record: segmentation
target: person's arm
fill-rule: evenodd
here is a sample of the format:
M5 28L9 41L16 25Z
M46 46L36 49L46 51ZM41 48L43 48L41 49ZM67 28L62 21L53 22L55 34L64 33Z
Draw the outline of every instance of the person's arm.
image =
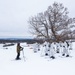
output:
M24 48L20 46L20 51L24 50L22 49Z

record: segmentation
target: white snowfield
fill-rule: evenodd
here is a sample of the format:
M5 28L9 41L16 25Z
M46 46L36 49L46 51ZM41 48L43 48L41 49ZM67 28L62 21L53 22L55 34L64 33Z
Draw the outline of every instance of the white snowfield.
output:
M32 46L30 45L26 45L25 43L21 43L21 46L25 47L24 48L25 62L24 60L22 52L21 53L21 60L14 60L16 57L16 43L14 46L4 47L6 48L2 47L2 44L0 44L0 75L75 75L75 43L73 43L73 50L70 51L70 56L73 56L71 57L62 58L60 57L56 57L56 59L51 59L47 57L42 57L40 54L40 50L38 53L34 53L33 50Z

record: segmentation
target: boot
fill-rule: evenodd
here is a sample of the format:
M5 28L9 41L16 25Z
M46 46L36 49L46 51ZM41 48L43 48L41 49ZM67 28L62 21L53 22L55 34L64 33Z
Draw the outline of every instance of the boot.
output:
M40 49L37 50L40 51Z
M66 57L69 57L69 55L66 55Z
M65 56L65 54L62 54L62 56Z
M48 56L48 53L44 54L47 56Z
M52 56L49 58L56 59L54 58L56 57Z
M59 53L59 51L56 52Z
M21 60L21 58L17 58L14 60Z

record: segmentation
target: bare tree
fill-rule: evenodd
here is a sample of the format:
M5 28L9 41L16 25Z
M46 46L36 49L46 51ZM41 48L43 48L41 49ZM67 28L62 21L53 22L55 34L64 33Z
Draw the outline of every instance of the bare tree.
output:
M30 23L30 28L32 28L31 32L38 37L43 37L49 39L54 38L56 41L61 40L67 38L68 38L68 34L70 34L72 28L75 27L74 22L75 24L75 18L70 18L68 15L69 12L68 12L67 8L64 7L63 4L55 2L54 2L52 6L49 6L47 10L43 13L40 13L36 15L38 16L31 17L28 22Z

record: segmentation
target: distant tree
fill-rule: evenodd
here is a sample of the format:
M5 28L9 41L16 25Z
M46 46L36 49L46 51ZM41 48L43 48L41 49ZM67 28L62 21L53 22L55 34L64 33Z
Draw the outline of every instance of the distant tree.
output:
M28 22L29 22L30 26L31 33L32 33L38 37L43 37L49 39L55 39L57 41L62 40L68 38L66 39L70 38L67 36L70 35L71 31L72 33L71 29L75 27L74 22L75 24L75 18L70 18L68 15L69 12L68 12L67 8L64 7L63 4L55 2L51 5L53 6L49 6L47 10L44 12L43 13L39 13L35 16L30 18Z

